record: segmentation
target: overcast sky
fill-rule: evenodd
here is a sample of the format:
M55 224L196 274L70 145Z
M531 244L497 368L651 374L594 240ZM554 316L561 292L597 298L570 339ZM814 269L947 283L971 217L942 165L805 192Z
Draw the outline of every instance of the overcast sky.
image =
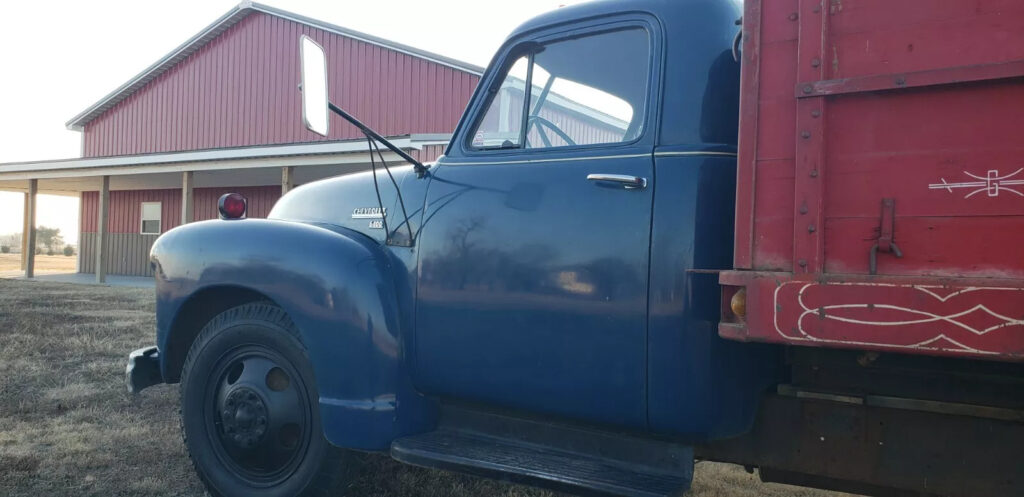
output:
M177 0L171 3L142 0L6 1L0 21L0 139L0 163L7 162L78 157L80 153L80 133L66 130L65 122L149 66L239 3L231 0ZM482 0L266 0L265 4L480 65L485 66L506 35L520 23L540 13L582 0L517 0L513 3ZM40 196L38 224L60 227L68 243L76 242L78 198ZM23 196L19 193L0 192L0 235L21 230Z

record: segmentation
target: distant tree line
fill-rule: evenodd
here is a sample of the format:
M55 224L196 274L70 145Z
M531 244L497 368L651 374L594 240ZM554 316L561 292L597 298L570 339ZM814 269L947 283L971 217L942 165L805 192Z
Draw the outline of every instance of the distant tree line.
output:
M68 256L73 256L76 252L74 246L65 243L59 228L52 228L40 225L36 230L36 241L35 254L57 255L58 253ZM23 237L21 233L13 233L15 234L0 235L0 253L6 254L11 253L20 253L21 251Z

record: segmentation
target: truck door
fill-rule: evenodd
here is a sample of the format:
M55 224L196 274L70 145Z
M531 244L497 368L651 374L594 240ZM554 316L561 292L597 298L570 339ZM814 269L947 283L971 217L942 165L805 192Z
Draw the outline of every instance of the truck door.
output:
M446 156L432 171L421 238L414 367L418 388L433 394L640 428L646 424L646 312L653 183L654 112L651 103L658 76L655 35L650 23L640 19L606 20L596 25L509 42L499 65L485 76Z

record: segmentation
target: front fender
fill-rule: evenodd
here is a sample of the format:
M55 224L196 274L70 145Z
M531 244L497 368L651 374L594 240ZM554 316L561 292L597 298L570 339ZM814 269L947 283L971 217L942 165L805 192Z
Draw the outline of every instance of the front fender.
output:
M294 322L309 353L320 395L319 401L325 436L337 446L369 450L387 449L392 439L411 429L397 426L397 407L402 397L410 409L429 404L413 391L402 361L401 320L396 287L396 260L386 248L357 232L342 228L274 220L257 219L192 223L166 233L155 244L151 253L157 280L157 346L164 351L183 305L196 293L215 287L234 287L260 293L284 309ZM430 418L429 407L423 407L420 419ZM168 378L166 359L160 370Z

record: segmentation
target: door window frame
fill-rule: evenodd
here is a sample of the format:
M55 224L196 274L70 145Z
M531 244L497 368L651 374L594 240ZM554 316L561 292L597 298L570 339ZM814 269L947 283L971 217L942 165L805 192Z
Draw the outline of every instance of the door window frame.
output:
M579 156L581 151L587 151L635 148L639 145L652 148L658 136L661 110L658 98L661 94L663 65L662 35L657 23L647 14L629 14L603 18L567 29L555 28L519 37L509 41L501 52L502 68L491 72L478 88L467 113L470 118L464 120L456 131L455 146L459 156L477 159L540 155L560 155ZM521 57L531 52L538 45L545 45L565 40L595 36L608 32L638 28L644 30L648 36L648 74L642 130L637 137L629 141L552 147L526 148L523 142L518 148L500 149L477 148L472 145L473 133L484 118L511 66ZM523 111L528 112L529 104L524 102ZM532 72L532 56L528 72ZM528 80L526 94L530 93Z

